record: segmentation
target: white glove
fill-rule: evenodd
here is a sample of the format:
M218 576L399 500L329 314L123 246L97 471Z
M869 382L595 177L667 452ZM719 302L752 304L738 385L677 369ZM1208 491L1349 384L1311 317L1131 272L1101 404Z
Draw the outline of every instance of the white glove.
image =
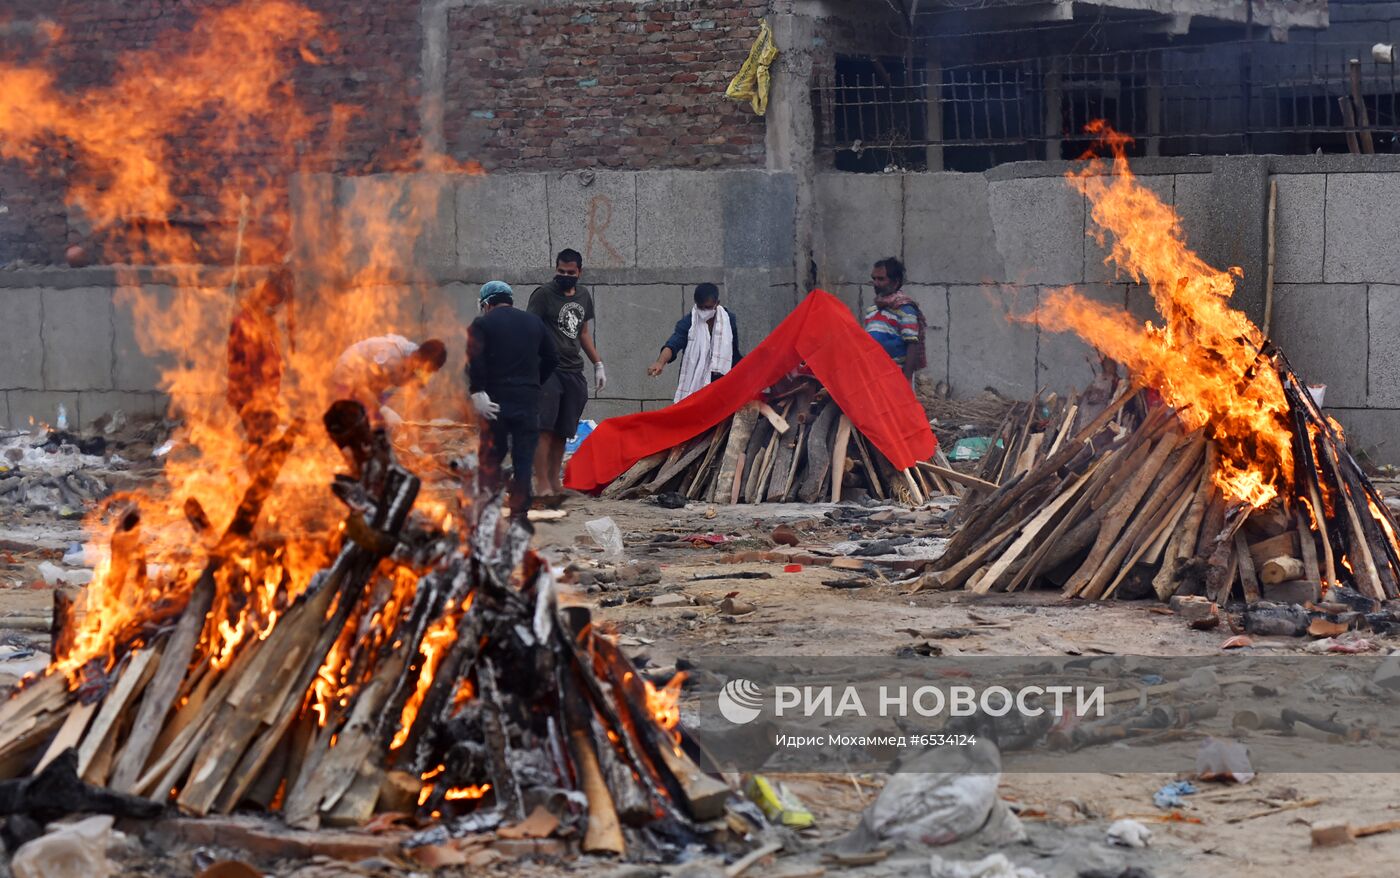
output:
M386 406L381 406L380 411L380 416L385 425L391 427L396 427L402 424L403 420L401 416L392 409Z
M596 389L599 393L605 388L607 381L604 364L600 361L595 364L595 377Z
M486 420L495 420L500 410L500 405L492 401L488 394L484 392L478 392L471 395L471 401L478 415Z

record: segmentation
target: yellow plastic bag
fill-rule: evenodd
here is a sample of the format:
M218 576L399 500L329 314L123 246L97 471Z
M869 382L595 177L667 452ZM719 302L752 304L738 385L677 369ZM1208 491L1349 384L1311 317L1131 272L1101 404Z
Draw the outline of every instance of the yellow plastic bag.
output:
M750 100L754 112L759 116L765 115L771 81L770 66L779 54L769 26L765 20L745 62L726 90L725 97L736 100Z
M755 774L748 779L744 789L748 798L753 801L770 821L794 829L807 829L815 825L815 818L800 800L782 783L775 784L763 775Z

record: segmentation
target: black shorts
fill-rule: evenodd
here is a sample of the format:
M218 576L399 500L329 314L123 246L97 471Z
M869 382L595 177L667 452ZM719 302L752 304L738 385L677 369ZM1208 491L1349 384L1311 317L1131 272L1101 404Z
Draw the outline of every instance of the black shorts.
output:
M566 441L574 436L588 399L588 387L582 372L560 372L556 371L543 383L539 411L540 431L551 433Z

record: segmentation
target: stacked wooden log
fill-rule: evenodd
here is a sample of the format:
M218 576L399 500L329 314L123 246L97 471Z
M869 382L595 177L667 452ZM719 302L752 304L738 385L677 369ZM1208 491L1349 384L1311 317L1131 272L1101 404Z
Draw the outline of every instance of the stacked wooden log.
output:
M749 403L711 429L675 447L640 460L603 491L604 497L628 499L672 492L688 499L723 504L778 502L838 502L859 492L878 499L920 506L928 497L959 492L955 479L970 480L946 467L946 458L904 470L897 469L857 428L815 379L801 379L780 385L765 401Z
M1081 396L1035 401L1010 412L979 474L1001 487L962 510L959 531L920 588L963 588L980 593L1015 590L1042 583L1059 587L1066 596L1084 598L1202 595L1221 602L1236 594L1249 601L1307 602L1333 584L1348 584L1376 601L1398 596L1400 553L1391 512L1346 448L1338 427L1323 414L1281 354L1270 352L1290 405L1295 464L1293 478L1273 501L1259 507L1229 500L1217 484L1217 452L1209 426L1189 432L1155 393L1114 379Z
M584 850L617 853L699 837L702 822L721 817L730 788L697 768L693 745L678 725L673 691L653 691L613 643L593 629L584 608L560 608L549 565L528 550L529 533L502 520L500 497L482 498L464 508L465 530L411 514L419 479L394 462L382 432L366 435L362 409L331 433L354 461L353 475L339 478L334 490L350 509L338 554L269 625L225 656L210 648L224 606L234 603L258 514L296 437L293 431L268 445L235 520L210 550L203 574L188 590L163 594L99 656L77 669L64 666L63 642L72 640L75 618L66 612L56 621L59 661L0 705L0 778L18 778L42 771L61 754L76 750L75 771L87 783L174 804L192 815L253 809L279 812L296 827L360 824L379 811L417 811L424 818L472 815L477 830L522 819L542 805L579 830ZM132 512L117 522L111 576L138 577L139 516Z

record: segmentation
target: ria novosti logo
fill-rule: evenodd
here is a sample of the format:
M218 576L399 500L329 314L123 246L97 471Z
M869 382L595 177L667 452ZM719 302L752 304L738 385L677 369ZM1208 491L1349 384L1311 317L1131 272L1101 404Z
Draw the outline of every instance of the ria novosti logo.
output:
M717 698L719 710L725 719L735 724L747 724L760 716L763 701L760 687L751 681L737 677L725 684Z

